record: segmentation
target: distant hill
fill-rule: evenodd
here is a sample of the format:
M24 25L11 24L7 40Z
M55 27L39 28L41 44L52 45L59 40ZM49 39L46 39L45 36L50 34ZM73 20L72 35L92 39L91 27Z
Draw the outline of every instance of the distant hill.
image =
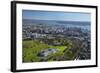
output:
M82 26L80 25L84 26L83 25L85 26L86 25L90 25L90 22L77 21L61 21L49 20L37 20L27 19L23 19L22 21L23 25L36 24L42 24L55 25L62 25L65 24L63 25L69 24L78 25Z

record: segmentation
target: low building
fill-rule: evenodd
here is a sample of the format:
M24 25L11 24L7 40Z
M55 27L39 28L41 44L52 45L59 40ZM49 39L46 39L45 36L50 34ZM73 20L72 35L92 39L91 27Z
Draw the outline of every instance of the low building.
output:
M53 54L57 52L58 50L54 48L50 48L43 50L37 55L40 57L45 57L51 54Z

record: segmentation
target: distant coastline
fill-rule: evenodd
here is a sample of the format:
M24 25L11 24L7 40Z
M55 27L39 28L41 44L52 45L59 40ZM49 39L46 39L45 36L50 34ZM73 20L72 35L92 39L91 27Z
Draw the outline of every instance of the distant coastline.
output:
M85 29L90 31L91 27L91 22L87 21L63 21L49 20L38 20L28 19L24 19L22 20L23 26L26 25L43 25L47 26L60 27L64 27L69 28L67 27L72 28L78 28Z
M82 25L84 24L84 27L86 25L90 25L92 23L88 21L63 21L51 20L42 20L30 19L22 19L24 25L25 24L32 24L36 23L40 24L44 23L44 24L48 23L46 24L54 24L52 25L56 24L60 25L65 24L69 24Z

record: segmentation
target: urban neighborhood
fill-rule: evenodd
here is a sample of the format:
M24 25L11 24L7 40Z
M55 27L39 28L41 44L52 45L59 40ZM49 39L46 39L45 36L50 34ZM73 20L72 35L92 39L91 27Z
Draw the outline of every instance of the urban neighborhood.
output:
M58 24L54 25L52 23L52 25L40 23L39 24L35 23L31 23L27 24L23 23L22 31L23 49L23 62L37 62L56 61L79 60L86 60L91 59L91 39L90 39L91 37L90 30L83 28L81 28L81 25L78 26L80 27L69 27L71 26L68 26L72 24L66 25L68 24L64 25L63 24L61 25L56 25ZM79 24L82 24L82 23L79 22ZM75 25L74 22L73 25Z

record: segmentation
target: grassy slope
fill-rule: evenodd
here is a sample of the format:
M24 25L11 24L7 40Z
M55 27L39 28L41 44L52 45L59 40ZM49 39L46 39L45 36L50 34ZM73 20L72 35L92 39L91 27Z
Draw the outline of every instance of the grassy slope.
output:
M40 60L40 59L37 55L41 50L50 48L54 48L59 50L60 51L59 54L60 52L59 56L62 52L63 54L63 52L66 47L67 46L52 46L45 44L41 43L38 41L26 40L27 41L23 41L23 62L39 62ZM57 55L57 54L56 53L56 55Z

